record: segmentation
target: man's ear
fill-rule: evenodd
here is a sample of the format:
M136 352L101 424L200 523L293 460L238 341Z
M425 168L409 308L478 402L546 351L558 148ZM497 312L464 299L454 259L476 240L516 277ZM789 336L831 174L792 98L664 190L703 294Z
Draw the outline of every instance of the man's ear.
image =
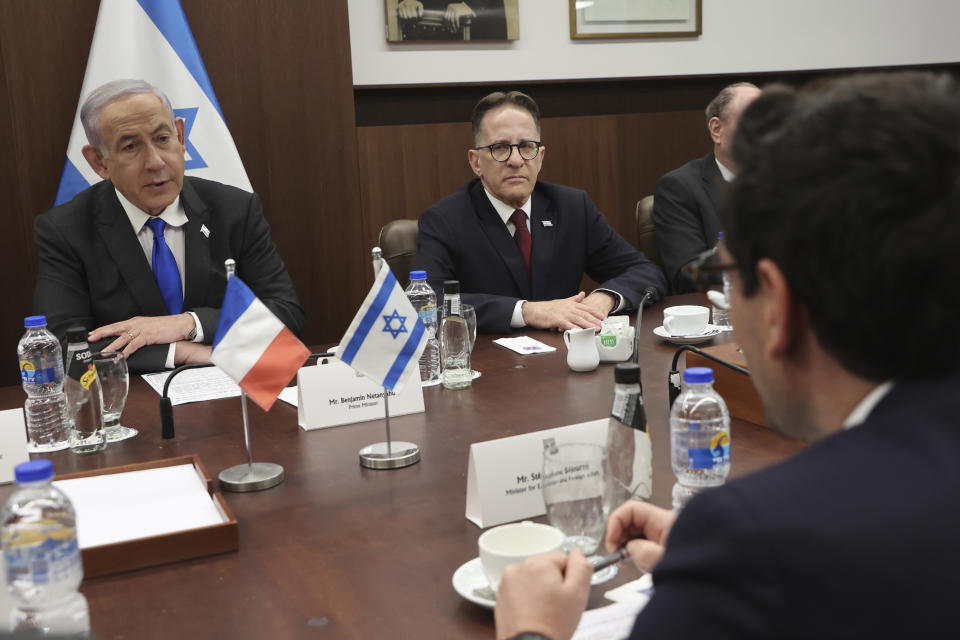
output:
M185 152L185 122L183 118L177 116L174 121L177 133L177 137L180 144L184 147Z
M720 136L723 124L719 117L713 116L708 122L708 129L712 140L715 144L720 142Z
M801 341L805 323L805 316L802 305L790 288L785 276L776 263L767 258L757 261L756 272L759 283L759 292L763 297L763 325L766 329L765 350L768 357L774 360L781 360L790 354Z
M478 159L479 161L479 152L474 149L468 149L467 154L468 163L475 175L479 177L481 174Z
M84 157L93 170L103 179L109 179L109 171L104 161L102 154L95 146L89 144L82 147L82 153Z

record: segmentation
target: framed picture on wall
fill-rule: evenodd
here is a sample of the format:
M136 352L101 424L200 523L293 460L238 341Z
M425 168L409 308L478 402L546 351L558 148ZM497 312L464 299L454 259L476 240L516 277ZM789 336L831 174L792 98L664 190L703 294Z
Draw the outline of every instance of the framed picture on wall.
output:
M702 0L569 0L571 38L577 39L598 38L619 38L696 37L702 34Z
M437 41L445 42L466 41L506 41L518 39L518 0L467 0L459 2L444 0L385 0L387 41L391 43Z

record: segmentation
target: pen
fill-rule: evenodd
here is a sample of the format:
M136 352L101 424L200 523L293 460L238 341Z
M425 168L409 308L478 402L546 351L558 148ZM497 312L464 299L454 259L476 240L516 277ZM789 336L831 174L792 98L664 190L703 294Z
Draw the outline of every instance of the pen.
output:
M590 560L591 563L595 572L620 562L627 559L629 556L625 546L619 548L610 555L600 556Z

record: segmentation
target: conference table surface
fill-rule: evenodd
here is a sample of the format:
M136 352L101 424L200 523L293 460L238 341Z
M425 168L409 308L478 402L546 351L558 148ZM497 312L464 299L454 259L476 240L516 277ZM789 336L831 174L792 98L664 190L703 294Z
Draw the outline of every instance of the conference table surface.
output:
M482 374L468 390L450 391L437 386L424 389L425 412L391 419L393 438L420 444L422 461L399 470L368 470L358 464L358 450L385 438L383 419L308 432L297 427L297 409L279 401L268 414L250 402L251 441L255 460L283 464L286 480L276 488L254 493L222 493L239 523L239 551L85 580L81 589L89 601L93 631L103 638L227 637L328 638L493 638L493 612L460 598L451 585L455 569L476 556L480 529L464 517L470 444L609 416L613 387L613 364L602 364L591 373L569 371L561 333L525 331L558 350L548 354L520 355L492 343L495 336L479 334L473 355L473 368ZM199 455L211 476L245 460L239 398L175 406L176 439L161 440L156 394L140 377L133 377L123 423L140 428L140 435L87 457L60 451L50 455L58 474L194 454ZM675 347L652 335L666 304L662 301L644 311L639 350L644 397L653 446L655 504L668 507L674 479L670 470L667 377ZM732 427L731 476L738 476L787 458L803 446L762 427L734 419ZM0 388L0 408L21 407L25 396L19 387ZM592 588L590 606L602 606L609 584ZM701 301L691 295L667 298L666 305ZM626 567L617 580L623 582L640 576L633 567ZM0 487L0 499L6 500L13 488ZM731 340L728 333L706 344Z

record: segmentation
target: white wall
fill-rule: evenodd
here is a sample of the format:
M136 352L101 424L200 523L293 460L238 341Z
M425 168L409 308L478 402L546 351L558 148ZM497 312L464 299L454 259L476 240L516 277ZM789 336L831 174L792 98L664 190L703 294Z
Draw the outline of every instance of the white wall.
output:
M354 85L486 82L590 78L666 76L928 64L960 61L960 0L703 0L703 34L700 38L660 40L600 40L574 41L570 40L568 0L519 0L520 39L512 43L460 44L386 44L384 0L348 0Z

